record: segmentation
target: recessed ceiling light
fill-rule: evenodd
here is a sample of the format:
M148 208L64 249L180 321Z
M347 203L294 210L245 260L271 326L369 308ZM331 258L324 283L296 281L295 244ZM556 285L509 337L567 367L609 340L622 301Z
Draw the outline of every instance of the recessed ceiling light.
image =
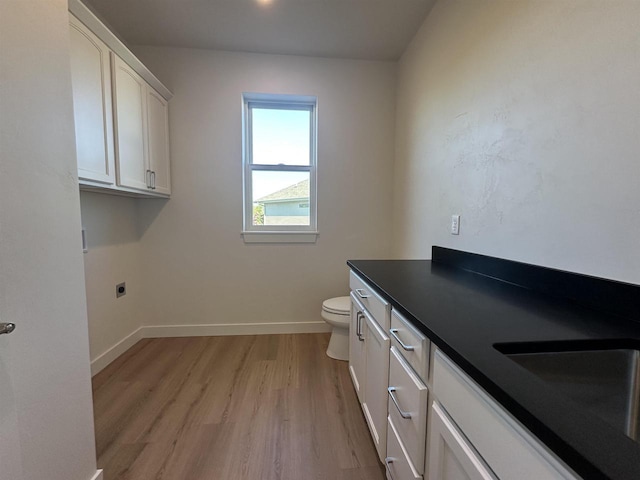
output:
M263 6L267 6L273 3L273 0L256 0L259 5Z

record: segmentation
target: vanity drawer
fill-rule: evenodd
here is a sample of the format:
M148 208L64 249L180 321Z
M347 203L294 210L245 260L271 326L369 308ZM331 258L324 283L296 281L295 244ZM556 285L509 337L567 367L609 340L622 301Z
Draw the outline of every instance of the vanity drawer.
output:
M403 447L398 435L398 433L391 419L388 419L387 454L385 461L387 472L387 478L394 480L422 480L423 476L413 468L406 451Z
M388 333L390 326L390 312L391 308L389 303L380 296L363 280L352 271L350 273L350 288L356 297L362 304L381 327Z
M396 310L392 310L391 315L391 328L390 330L391 344L395 346L423 381L428 379L430 348L430 341Z
M393 423L409 457L416 471L421 474L424 472L424 460L426 436L428 400L428 388L415 373L402 357L396 347L391 347L390 352L389 379L389 398L388 407L389 417Z

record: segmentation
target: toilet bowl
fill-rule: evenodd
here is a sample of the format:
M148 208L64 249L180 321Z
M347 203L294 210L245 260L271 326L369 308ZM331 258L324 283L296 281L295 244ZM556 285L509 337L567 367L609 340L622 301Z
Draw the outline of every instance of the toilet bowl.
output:
M325 300L322 305L322 310L321 314L323 319L332 326L332 332L326 354L330 357L339 360L349 360L349 331L351 303L349 295L343 297L336 297Z

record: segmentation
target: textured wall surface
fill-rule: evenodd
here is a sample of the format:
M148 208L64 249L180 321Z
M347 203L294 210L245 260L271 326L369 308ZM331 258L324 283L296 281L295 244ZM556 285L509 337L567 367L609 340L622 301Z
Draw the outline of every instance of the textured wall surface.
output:
M636 283L640 283L640 160L640 2L623 0L503 1L474 1L451 0L438 2L400 61L398 78L396 156L394 195L394 252L399 257L428 258L434 244ZM450 236L451 214L461 214L460 236Z

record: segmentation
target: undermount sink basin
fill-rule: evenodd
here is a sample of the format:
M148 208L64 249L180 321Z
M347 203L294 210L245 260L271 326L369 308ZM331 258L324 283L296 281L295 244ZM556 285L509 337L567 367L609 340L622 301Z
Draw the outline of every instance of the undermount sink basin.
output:
M567 348L551 350L552 346L548 344L540 345L536 352L536 344L502 344L495 346L501 353L556 389L561 393L640 443L640 350L636 348L604 348L576 349L573 344Z

